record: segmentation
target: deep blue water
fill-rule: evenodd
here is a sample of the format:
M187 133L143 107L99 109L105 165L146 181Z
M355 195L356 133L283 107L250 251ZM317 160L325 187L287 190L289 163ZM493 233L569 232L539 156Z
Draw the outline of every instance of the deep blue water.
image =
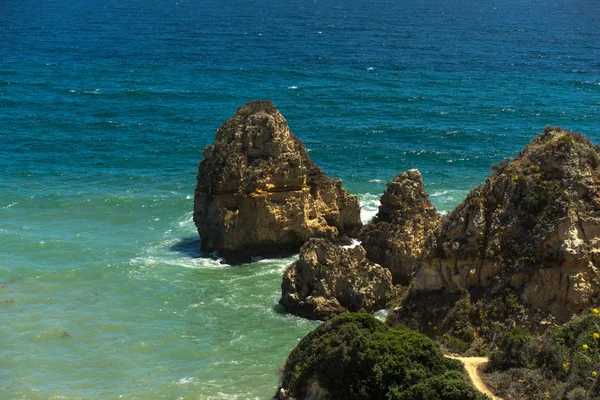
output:
M185 398L265 398L273 393L278 379L276 371L296 342L316 324L280 313L277 303L281 272L292 260L268 260L236 268L199 258L191 214L195 176L202 149L213 140L215 130L246 101L270 98L283 113L294 133L307 144L312 158L331 176L343 179L347 190L360 196L368 219L387 181L408 168L420 168L434 205L447 212L488 175L491 164L514 154L547 124L577 130L600 143L600 3L595 0L567 1L368 1L183 1L1 0L0 5L0 327L0 397L5 398Z

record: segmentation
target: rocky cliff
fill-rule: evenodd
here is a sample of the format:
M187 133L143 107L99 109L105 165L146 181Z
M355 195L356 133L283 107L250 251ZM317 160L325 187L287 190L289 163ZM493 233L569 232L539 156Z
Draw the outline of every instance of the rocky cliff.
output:
M582 135L548 127L544 133L537 137L511 162L501 163L483 185L475 188L459 206L444 219L439 230L427 244L420 267L401 309L397 310L397 317L413 326L425 326L428 322L420 300L433 294L438 301L444 302L441 292L456 293L465 288L474 299L497 294L504 290L512 290L529 312L543 312L561 322L597 301L600 293L599 255L600 247L600 158L595 147Z
M370 223L364 226L359 235L360 239L369 259L387 268L392 272L393 280L395 284L409 285L413 272L416 268L422 252L426 237L440 224L441 216L429 200L429 197L425 191L420 172L414 168L399 175L387 184L387 188L380 200L380 207L377 215Z
M217 251L229 262L244 261L258 255L274 255L297 251L310 237L323 237L334 239L346 235L356 235L361 226L359 204L357 198L346 193L340 180L328 178L309 158L305 147L290 130L285 119L270 101L256 101L239 108L233 117L224 123L217 132L214 144L207 146L203 153L204 159L200 162L194 201L194 221L200 234L203 251Z
M280 302L288 312L307 318L325 320L345 311L357 312L362 311L371 312L384 308L388 299L392 294L392 280L391 273L386 269L368 260L365 251L360 245L343 247L332 243L325 239L311 239L301 248L299 260L292 264L284 273L282 285L282 295Z

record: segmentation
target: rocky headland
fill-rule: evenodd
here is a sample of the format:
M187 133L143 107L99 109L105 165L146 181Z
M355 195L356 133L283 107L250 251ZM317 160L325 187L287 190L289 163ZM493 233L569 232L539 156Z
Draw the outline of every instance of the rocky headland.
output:
M392 324L401 322L415 328L437 334L456 325L460 321L464 341L477 336L477 326L490 323L489 319L495 318L502 323L524 326L536 330L555 322L561 323L597 302L600 291L600 276L597 265L600 246L600 157L592 143L580 134L549 128L537 137L511 162L502 162L484 184L474 189L456 209L444 218L439 229L427 240L418 271L401 306L390 315ZM502 298L493 312L488 305ZM472 331L465 330L470 324L474 325Z
M407 285L411 282L413 273L418 265L426 238L440 224L441 216L431 203L423 185L421 173L415 169L402 173L387 184L387 188L381 198L378 213L373 220L363 227L359 234L359 238L370 260L381 265L390 270L395 284Z
M321 237L335 240L349 236L355 236L361 227L359 202L356 197L346 193L340 180L327 177L319 167L313 163L301 141L291 132L285 119L270 101L255 101L240 107L232 118L225 122L217 131L214 143L206 147L203 153L204 160L200 161L194 200L194 220L201 238L201 247L204 252L216 251L229 262L249 261L253 256L280 255L297 251L311 237Z
M393 291L391 272L386 269L368 260L364 248L359 245L342 247L325 239L311 239L301 248L299 260L293 263L284 273L282 285L282 296L280 302L288 312L307 318L325 320L343 312L376 311L384 308Z

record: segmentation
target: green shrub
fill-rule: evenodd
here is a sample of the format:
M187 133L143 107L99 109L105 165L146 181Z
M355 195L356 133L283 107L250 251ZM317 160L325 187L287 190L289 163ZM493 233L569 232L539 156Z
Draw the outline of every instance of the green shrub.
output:
M394 389L387 398L398 400L458 400L475 398L473 387L465 381L464 376L460 373L456 371L449 371L439 376L434 376L419 383L404 392L398 392Z
M499 349L492 354L491 360L491 364L494 368L503 369L535 366L539 352L536 339L528 332L520 328L515 328L505 333L499 345Z
M449 351L453 353L457 353L461 354L467 351L470 347L470 341L469 343L456 337L450 337L445 344L445 345Z
M566 151L571 149L573 147L573 143L574 141L572 136L568 135L563 135L565 136L561 136L558 140L558 149L562 151Z
M587 392L584 388L580 387L576 387L576 388L572 390L566 395L566 399L569 400L586 400L587 398Z
M306 396L314 382L332 399L411 399L456 400L485 399L483 395L475 390L466 380L461 363L444 357L438 345L425 336L403 327L390 328L369 314L346 313L338 316L320 326L306 336L290 354L283 371L282 386L291 398L302 399Z
M506 334L500 343L499 350L492 354L490 368L498 395L508 400L515 398L512 394L527 391L527 398L544 398L544 393L552 393L550 398L571 400L582 399L594 399L600 396L600 312L584 313L564 325L551 327L543 336L535 338L520 330L512 330Z

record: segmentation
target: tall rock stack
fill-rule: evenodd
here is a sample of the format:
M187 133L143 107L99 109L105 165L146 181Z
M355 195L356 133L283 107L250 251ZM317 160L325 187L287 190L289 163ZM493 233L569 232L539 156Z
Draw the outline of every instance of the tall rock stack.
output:
M387 184L387 188L380 200L380 207L377 215L370 223L364 226L359 235L360 239L369 259L390 270L395 284L409 285L412 275L418 264L427 236L439 226L441 217L429 200L429 196L425 191L420 172L414 169L402 173Z
M203 153L204 159L200 162L194 201L194 221L199 231L203 251L216 251L229 262L247 261L253 256L278 255L296 251L311 237L322 237L334 240L344 236L355 236L361 227L359 202L355 196L346 193L340 180L329 178L311 161L303 144L290 130L285 119L270 101L255 101L240 107L232 118L225 122L217 132L214 144L207 146Z
M501 164L482 186L475 188L461 204L443 220L440 230L426 246L421 265L402 307L398 312L401 320L412 320L411 326L427 324L422 318L426 313L418 301L433 293L456 293L466 288L474 297L493 295L509 287L515 292L526 309L551 314L557 322L562 322L598 301L600 293L600 156L590 141L581 135L557 129L547 128L544 134L537 137L510 163Z

